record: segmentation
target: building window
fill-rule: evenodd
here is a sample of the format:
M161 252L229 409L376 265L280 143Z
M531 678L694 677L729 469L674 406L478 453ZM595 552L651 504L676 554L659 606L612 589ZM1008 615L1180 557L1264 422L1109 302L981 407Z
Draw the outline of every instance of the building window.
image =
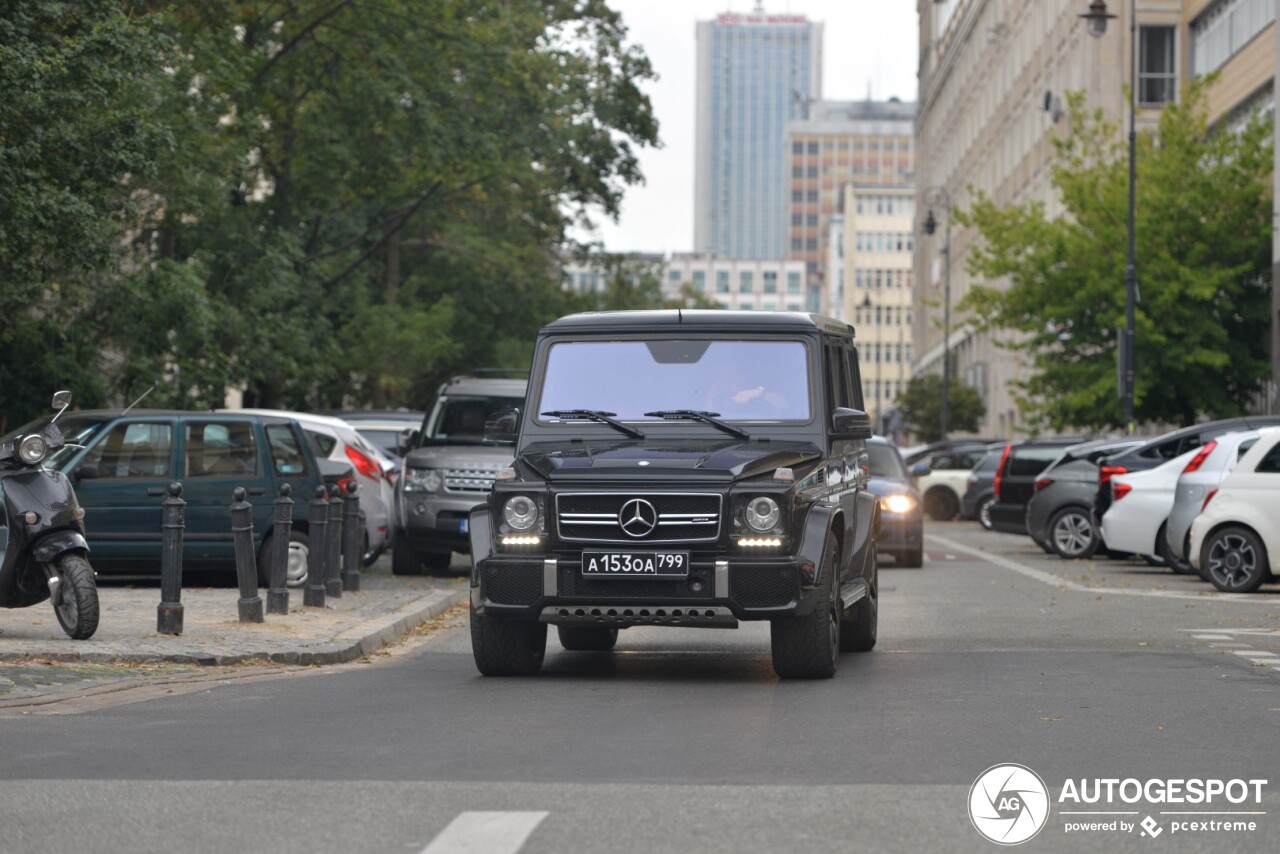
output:
M763 281L763 292L769 294L777 293L777 271L766 271L762 273Z
M729 271L716 271L716 293L728 293L730 289L729 284Z
M807 177L812 179L818 177L818 168L815 166L809 166L807 169Z
M742 271L740 274L740 293L751 293L753 289L753 273L749 271Z
M807 190L806 193L806 201L813 203L818 202L818 190Z
M792 226L802 226L804 218L802 214L798 213L793 213L791 222Z
M801 250L803 246L803 242L802 238L798 237L793 237L791 241L791 246L792 250L797 251Z
M816 227L818 224L818 215L810 213L806 217L805 224L810 227Z
M804 150L804 143L800 141L795 141L792 145L792 150L793 154L803 154Z
M805 242L805 249L808 251L815 251L818 249L817 240L816 238L807 238Z
M786 311L800 311L801 307L800 303L792 302L788 302Z
M788 293L801 293L801 276L799 272L788 272L787 277L787 289Z
M793 178L799 178L803 177L804 169L800 166L793 166L792 173Z
M1222 66L1260 32L1274 21L1277 13L1275 0L1217 0L1206 7L1205 11L1192 22L1190 29L1192 74L1203 75Z
M693 286L697 291L705 293L706 287L704 271L693 271L692 276Z
M1138 91L1140 105L1162 105L1175 99L1176 93L1175 28L1163 26L1145 26L1140 28L1140 53Z
M807 150L809 154L817 154L819 151L819 147L817 141L810 141L807 145Z
M802 190L793 190L791 195L791 199L793 203L798 203L804 201L804 194Z

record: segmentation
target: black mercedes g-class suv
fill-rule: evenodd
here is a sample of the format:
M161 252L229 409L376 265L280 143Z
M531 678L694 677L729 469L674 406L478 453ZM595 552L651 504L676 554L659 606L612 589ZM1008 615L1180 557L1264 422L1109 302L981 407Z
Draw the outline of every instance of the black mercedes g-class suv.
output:
M853 327L826 317L796 313L670 310L579 314L560 319L541 329L532 365L526 411L509 410L488 420L486 437L516 442L515 463L499 474L487 503L471 512L471 644L477 666L484 675L530 675L541 669L549 623L568 650L610 650L620 629L644 624L734 628L743 620L770 620L773 667L780 677L823 678L833 676L840 651L869 651L876 642L878 498L867 490L870 425L863 402Z

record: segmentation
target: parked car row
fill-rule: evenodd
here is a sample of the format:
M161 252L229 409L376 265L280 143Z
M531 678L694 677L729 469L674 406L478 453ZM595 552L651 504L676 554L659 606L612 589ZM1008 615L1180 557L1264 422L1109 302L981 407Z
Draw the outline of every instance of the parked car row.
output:
M1030 536L1043 550L1066 559L1088 558L1100 553L1115 557L1138 556L1179 573L1196 571L1222 591L1252 592L1271 577L1272 554L1280 566L1280 536L1274 533L1280 521L1280 475L1280 444L1280 417L1257 416L1202 423L1147 439L1128 437L1059 437L992 444L968 473L958 512L996 531ZM933 477L938 461L957 457L954 447L914 465L918 486L937 489L956 480L953 475ZM925 492L926 511L932 507Z

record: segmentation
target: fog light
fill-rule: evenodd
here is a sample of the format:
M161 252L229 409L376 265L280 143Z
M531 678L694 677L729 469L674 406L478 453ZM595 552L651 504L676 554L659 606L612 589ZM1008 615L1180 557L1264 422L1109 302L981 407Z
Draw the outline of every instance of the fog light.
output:
M38 514L33 511L29 511L22 515L23 521L28 525L34 525L38 523L39 519Z
M505 546L527 546L538 545L541 541L541 537L534 535L507 535L502 538L502 544Z

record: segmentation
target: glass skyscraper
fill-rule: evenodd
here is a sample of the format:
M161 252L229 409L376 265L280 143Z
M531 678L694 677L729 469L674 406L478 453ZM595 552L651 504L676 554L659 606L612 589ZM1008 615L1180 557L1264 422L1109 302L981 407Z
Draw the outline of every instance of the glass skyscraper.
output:
M821 98L822 25L801 15L756 13L723 15L697 24L698 57L695 186L695 250L730 259L783 259L789 256L789 206L786 140L787 122L807 117L809 105Z

